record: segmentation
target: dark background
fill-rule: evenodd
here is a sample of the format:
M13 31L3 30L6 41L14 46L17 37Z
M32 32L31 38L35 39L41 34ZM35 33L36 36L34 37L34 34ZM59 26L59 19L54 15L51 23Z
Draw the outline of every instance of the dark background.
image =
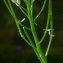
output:
M0 63L40 63L35 54L32 48L28 45L27 44L20 36L19 34L13 18L10 14L5 5L3 1L4 0L0 0ZM53 0L52 4L53 6L53 19L54 31L55 37L53 39L49 53L47 58L48 62L49 63L63 63L63 0ZM37 33L39 38L40 39L43 34L44 31L42 30L45 28L47 16L47 8L48 4L46 4L45 10L43 12L36 21L36 22L38 26L36 26ZM40 10L43 3L43 0L37 0L34 5L34 18ZM14 5L16 4L13 4L13 7L16 13L18 19L20 20L24 18L25 17L23 13L18 9L19 8ZM41 46L42 46L44 52L44 54L48 43L49 38L48 34L47 36ZM27 18L25 22L22 23L26 26L29 25ZM21 0L21 4L24 6L23 2Z

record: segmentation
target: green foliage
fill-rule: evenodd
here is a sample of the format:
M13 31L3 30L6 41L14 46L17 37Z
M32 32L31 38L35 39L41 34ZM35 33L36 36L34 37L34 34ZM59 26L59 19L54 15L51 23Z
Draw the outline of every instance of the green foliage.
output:
M52 4L51 0L48 1L48 15L47 19L46 28L44 29L44 33L41 39L42 40L39 40L35 29L35 24L34 26L35 22L44 9L46 4L47 0L44 0L43 6L42 7L40 11L34 19L33 16L33 8L35 0L23 0L26 6L26 8L25 8L21 5L21 1L19 0L7 0L9 1L3 0L10 13L14 19L19 32L20 36L24 39L26 43L32 47L37 56L41 63L47 63L47 59L46 59L49 51L52 40L53 36L54 38L53 31L53 26L52 13ZM28 19L30 24L30 28L29 28L25 26L21 23L22 22L26 19L24 17L24 20L23 18L21 22L18 20L16 16L12 6L11 3L11 2L17 4L15 5L19 7L19 8ZM50 38L48 46L45 54L43 52L41 46L40 46L44 39L45 39L47 32L49 34ZM35 46L33 43L33 42L28 33L27 30L31 32L33 36L35 42ZM26 37L24 36L20 27L21 26L22 27L24 32L26 36ZM27 37L28 39L25 38ZM50 28L49 26L50 24ZM48 28L49 28L49 29L48 30Z

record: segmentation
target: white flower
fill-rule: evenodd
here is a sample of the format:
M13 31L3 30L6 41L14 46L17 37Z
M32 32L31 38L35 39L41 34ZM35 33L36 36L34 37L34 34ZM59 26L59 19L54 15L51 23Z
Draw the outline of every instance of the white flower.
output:
M18 6L22 3L21 2L20 0L11 0L12 2L16 4L16 6Z
M50 31L52 29L49 29L47 30L49 35L51 34ZM44 28L43 30L45 30Z
M25 20L25 18L23 18L20 22L26 21Z
M49 35L51 34L50 31L50 29L47 30Z
M51 33L51 29L46 30L49 32L47 33L53 37L56 36ZM43 30L45 30L44 28Z
M53 37L56 35L51 35Z

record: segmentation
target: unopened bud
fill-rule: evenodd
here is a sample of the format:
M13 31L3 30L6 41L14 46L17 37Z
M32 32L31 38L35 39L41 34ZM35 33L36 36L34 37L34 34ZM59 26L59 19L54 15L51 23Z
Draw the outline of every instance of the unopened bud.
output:
M18 6L22 3L21 2L20 0L11 0L12 2L16 4L16 6Z

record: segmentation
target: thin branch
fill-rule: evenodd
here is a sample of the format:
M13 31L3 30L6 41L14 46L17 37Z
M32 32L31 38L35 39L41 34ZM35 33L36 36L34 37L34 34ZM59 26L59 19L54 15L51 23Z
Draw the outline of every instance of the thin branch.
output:
M31 29L25 26L19 22L18 22L20 26L25 27L26 30L27 28L27 30L31 31Z
M49 43L46 51L45 56L47 56L50 49L51 44L53 36L53 25L52 14L52 4L51 0L49 0L49 11L50 23L50 27L51 31Z
M19 8L28 19L28 15L24 12L26 11L27 13L27 10L22 6L20 5L18 6Z
M36 20L44 9L46 4L47 0L44 0L43 6L42 7L40 11L36 17L35 17L34 21L36 21Z
M9 6L6 1L7 0L3 0L7 8L12 16L13 16L12 13L12 12Z
M45 38L45 36L46 36L49 24L49 13L48 16L47 21L46 28L42 37L39 43L37 44L41 44Z
M24 32L26 35L30 43L31 47L35 47L29 35L25 29L25 27L23 27Z

